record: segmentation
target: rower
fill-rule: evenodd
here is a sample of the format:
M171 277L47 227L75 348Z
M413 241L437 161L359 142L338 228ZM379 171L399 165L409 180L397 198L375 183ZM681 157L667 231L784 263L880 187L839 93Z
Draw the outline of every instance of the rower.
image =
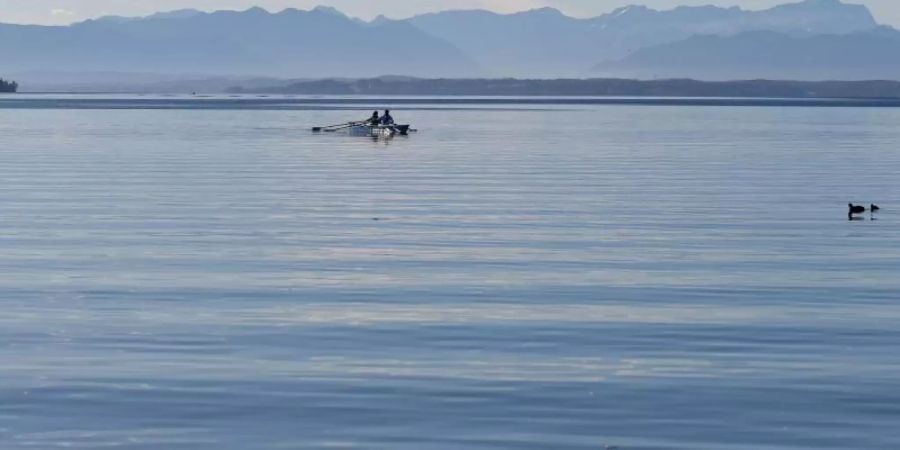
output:
M368 119L367 123L374 126L379 124L381 119L379 117L378 111L374 111L370 119Z
M384 115L382 116L380 121L381 125L394 125L394 120L390 114L390 110L385 110Z

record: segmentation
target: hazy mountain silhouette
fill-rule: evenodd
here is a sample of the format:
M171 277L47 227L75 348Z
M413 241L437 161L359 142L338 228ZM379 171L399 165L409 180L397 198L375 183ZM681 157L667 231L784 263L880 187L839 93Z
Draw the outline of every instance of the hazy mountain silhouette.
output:
M398 22L370 25L353 20L333 10L322 8L311 11L289 9L274 15L258 7L244 11L225 11L206 13L188 10L161 14L140 19L102 18L63 27L0 25L0 60L7 71L51 70L58 71L120 71L174 73L255 74L308 77L378 75L396 73L425 76L459 76L476 73L476 65L455 47L406 23Z
M603 63L596 67L598 75L642 78L671 77L682 77L711 80L768 78L773 79L834 80L900 79L900 32L886 27L868 31L839 35L794 36L767 31L747 32L732 36L697 36L681 41L640 50L620 61Z
M110 22L117 23L137 21L141 20L164 19L179 19L188 18L203 14L203 12L195 9L182 9L180 10L169 11L156 13L149 16L143 17L108 16L106 16L93 20L99 22Z
M681 7L663 12L641 6L628 6L595 18L579 19L568 17L555 10L547 8L506 15L483 11L453 11L423 15L412 18L408 21L428 33L451 43L471 56L493 75L564 76L577 76L585 74L585 61L600 61L621 58L642 48L682 40L696 34L731 35L749 31L773 31L791 34L842 34L872 29L878 25L865 6L844 4L837 0L807 0L760 11L746 11L737 7L723 8L713 6Z
M0 25L0 61L6 74L42 74L46 87L55 84L49 75L54 73L185 74L189 80L256 76L305 79L334 77L365 78L391 74L424 77L495 77L506 76L540 78L603 76L730 78L766 77L861 78L886 77L892 73L900 46L892 36L893 29L879 29L868 8L835 0L807 0L759 11L703 6L660 11L633 5L590 19L571 18L550 7L507 15L484 11L451 11L417 16L406 20L377 19L369 22L351 18L332 8L320 7L308 12L292 9L273 14L259 8L208 13L189 9L155 14L144 18L106 17L63 27ZM116 86L134 85L116 78ZM157 82L173 83L172 78L159 78ZM834 52L826 51L829 45L837 46ZM17 77L27 86L28 77Z
M602 41L586 21L567 17L555 9L546 8L514 14L504 15L486 11L451 11L414 17L407 21L427 33L449 42L472 57L484 67L488 75L497 76L525 75L539 77L547 77L577 75L583 73L585 60L596 60L605 53Z

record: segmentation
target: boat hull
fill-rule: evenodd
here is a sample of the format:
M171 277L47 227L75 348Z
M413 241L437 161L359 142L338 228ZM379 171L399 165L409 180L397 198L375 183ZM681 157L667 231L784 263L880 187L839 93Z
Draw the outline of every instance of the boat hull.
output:
M408 135L410 125L379 125L375 126L371 125L357 125L348 128L348 132L351 136L368 137L392 137L396 135Z

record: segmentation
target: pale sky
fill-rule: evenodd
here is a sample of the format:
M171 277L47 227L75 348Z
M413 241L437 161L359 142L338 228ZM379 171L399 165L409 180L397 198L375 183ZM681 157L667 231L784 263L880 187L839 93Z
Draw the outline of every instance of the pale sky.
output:
M488 9L500 12L513 12L547 6L557 8L570 15L583 17L598 15L629 4L641 4L660 9L667 9L679 5L695 5L714 4L722 6L738 6L748 9L760 9L797 0L458 0L0 0L0 23L64 24L105 15L141 16L156 12L185 8L193 8L207 11L225 9L245 9L252 6L260 6L271 11L276 11L290 7L301 9L309 9L319 4L332 6L352 16L368 19L381 14L394 18L404 18L420 13L451 9ZM879 22L900 27L900 0L844 0L849 3L867 4Z

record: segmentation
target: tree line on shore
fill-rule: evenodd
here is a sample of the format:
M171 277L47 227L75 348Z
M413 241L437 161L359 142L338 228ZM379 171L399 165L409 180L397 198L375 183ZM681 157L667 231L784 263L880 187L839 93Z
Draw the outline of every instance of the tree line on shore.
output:
M13 93L17 91L19 86L17 82L10 80L5 80L2 78L0 78L0 93Z
M624 96L647 97L722 97L745 98L855 98L859 99L900 98L900 81L812 81L755 80L715 82L686 79L639 80L623 79L564 79L548 80L526 79L424 79L404 77L382 77L371 79L340 79L306 80L259 87L235 87L228 90L234 93L299 94L304 95L414 95L537 96Z

